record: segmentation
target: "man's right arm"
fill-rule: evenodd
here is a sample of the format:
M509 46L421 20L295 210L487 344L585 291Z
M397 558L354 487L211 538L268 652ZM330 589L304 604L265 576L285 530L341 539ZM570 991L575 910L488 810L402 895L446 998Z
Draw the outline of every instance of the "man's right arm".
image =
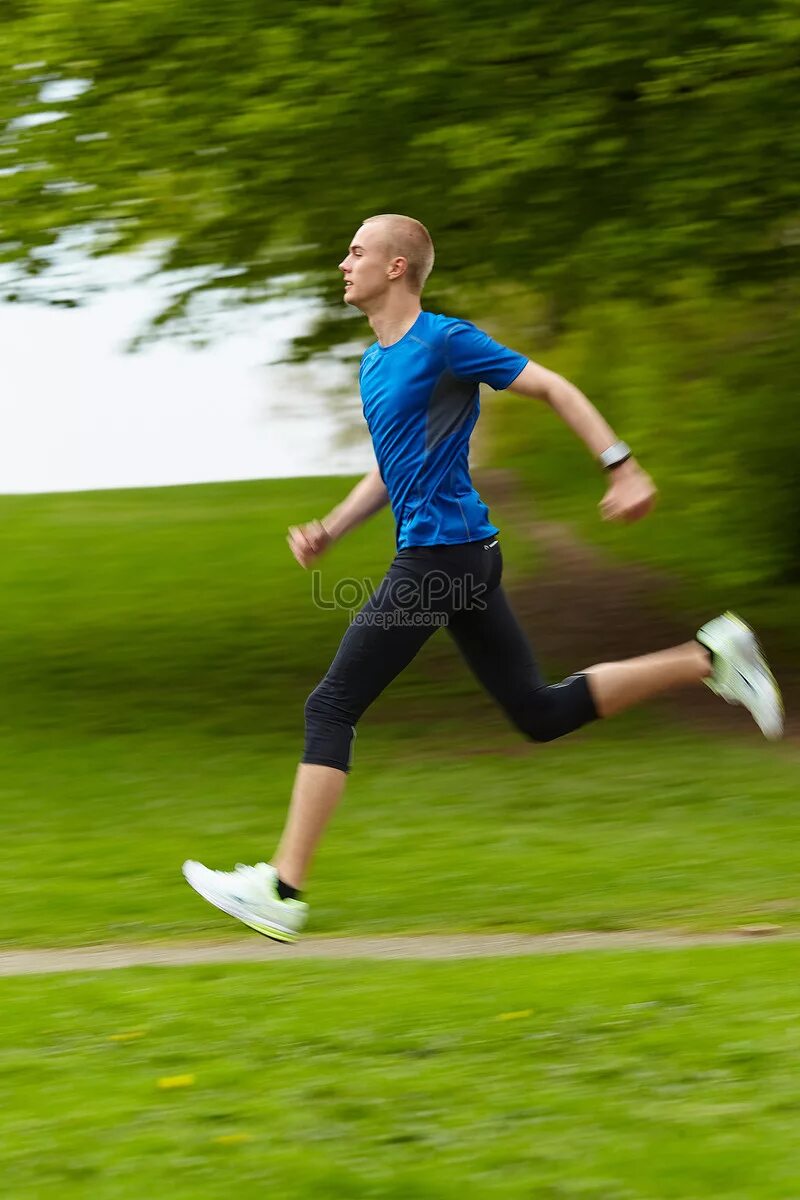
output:
M299 527L290 527L287 539L293 554L302 567L307 567L333 543L385 506L390 498L377 467L359 482L342 502L324 518Z
M389 494L376 466L355 487L342 502L325 517L321 523L330 536L331 541L336 541L381 509L389 502Z

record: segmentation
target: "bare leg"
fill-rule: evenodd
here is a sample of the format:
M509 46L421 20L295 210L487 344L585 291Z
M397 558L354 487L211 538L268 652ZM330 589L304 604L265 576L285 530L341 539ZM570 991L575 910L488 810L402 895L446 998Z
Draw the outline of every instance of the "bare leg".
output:
M287 819L278 849L271 861L283 882L297 889L302 888L317 845L342 795L347 777L345 772L333 767L302 763L298 766Z
M614 715L658 693L699 682L711 674L712 668L709 652L695 640L679 646L655 653L619 662L599 664L584 670L598 714L602 717Z
M707 650L694 640L678 647L620 662L599 664L584 670L599 716L610 716L663 691L699 682L711 673L710 657ZM298 889L303 887L316 847L343 793L347 777L340 769L314 764L299 764L288 815L279 846L271 862L282 881Z

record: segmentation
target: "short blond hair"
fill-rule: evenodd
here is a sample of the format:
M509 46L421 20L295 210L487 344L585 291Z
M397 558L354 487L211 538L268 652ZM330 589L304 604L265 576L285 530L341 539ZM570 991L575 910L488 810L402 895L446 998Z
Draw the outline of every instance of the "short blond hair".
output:
M384 244L390 255L404 257L407 261L406 280L413 291L420 295L434 264L435 253L432 239L426 227L419 221L411 217L399 214L379 214L365 219L362 224L366 224L379 221L385 224Z

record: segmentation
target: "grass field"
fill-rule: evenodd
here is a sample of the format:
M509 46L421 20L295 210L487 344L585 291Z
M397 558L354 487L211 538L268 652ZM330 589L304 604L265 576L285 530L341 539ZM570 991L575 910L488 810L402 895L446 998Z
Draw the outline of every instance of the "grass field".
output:
M147 970L0 980L0 1179L12 1200L138 1200L150 1193L188 1200L254 1192L308 1200L507 1198L610 1200L789 1200L799 1192L796 976L800 948L790 943L680 952L438 963L304 963ZM200 901L179 876L185 856L224 866L270 855L302 744L302 702L332 657L348 615L314 608L309 580L284 547L285 526L328 509L349 485L343 480L299 480L122 493L2 499L0 759L2 944L10 946L241 936L240 928ZM756 920L798 927L796 749L750 736L712 737L648 710L547 747L527 747L480 694L440 634L361 722L349 792L321 851L310 891L313 932L350 933L651 928L724 929ZM392 553L391 527L383 516L326 559L322 589L344 576L378 579ZM536 569L536 549L506 526L502 538L512 575Z
M406 727L398 748L395 727L363 729L350 793L321 851L311 889L314 933L502 929L727 928L745 921L769 920L796 926L800 915L796 874L796 766L791 756L630 724L628 742L597 732L540 756L475 753L461 730L439 727L451 749L442 755L432 732ZM185 733L107 737L78 747L40 738L16 750L13 787L4 784L0 871L4 880L3 939L7 944L67 944L167 936L237 934L238 928L198 900L180 878L180 864L186 856L224 866L269 854L282 817L296 757L274 739L254 736L192 737Z
M5 945L69 943L238 932L186 889L178 871L185 856L224 866L268 856L279 829L302 740L302 703L334 652L347 615L320 611L311 604L309 577L291 560L282 537L287 524L333 504L346 480L285 481L123 493L2 499L4 552L0 564L6 618L0 636L5 685L0 702L1 876L5 882L1 937ZM445 636L440 634L362 721L349 793L323 847L311 888L314 932L347 932L658 927L722 928L757 919L796 925L800 909L796 881L796 748L747 739L711 738L649 714L631 716L548 747L529 747L512 732L461 667ZM391 527L381 518L338 548L325 565L324 587L343 575L378 578L391 552ZM519 571L533 556L510 530L511 559Z
M302 964L120 972L109 975L7 980L0 982L0 1008L5 1036L0 1065L4 1099L0 1156L4 1194L22 1200L54 1195L67 1199L138 1200L149 1193L184 1200L225 1198L241 1189L285 1197L450 1199L460 1197L608 1200L790 1200L800 1177L798 1034L795 984L800 954L797 946L746 945L739 948L672 953L585 954L554 959L446 963Z

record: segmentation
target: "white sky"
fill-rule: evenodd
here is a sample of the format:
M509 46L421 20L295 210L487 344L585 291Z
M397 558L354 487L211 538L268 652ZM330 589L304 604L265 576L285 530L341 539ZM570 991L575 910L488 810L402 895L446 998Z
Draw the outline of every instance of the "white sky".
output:
M81 265L95 279L113 285L82 308L71 309L24 303L0 304L0 493L63 491L315 474L354 473L369 469L373 459L361 413L354 368L333 360L302 368L264 365L280 356L289 338L308 327L308 305L261 305L219 313L220 340L202 350L170 339L130 355L121 349L164 300L164 289L141 280L144 257L130 256ZM364 322L364 342L372 334Z
M214 326L221 336L207 348L197 350L174 338L129 355L122 348L179 289L188 276L145 280L158 260L158 247L134 254L92 260L85 251L92 238L78 229L64 232L46 273L55 291L67 295L93 287L98 294L83 308L72 309L27 303L0 303L0 493L62 491L315 474L354 473L369 469L374 461L357 394L357 377L354 368L332 358L303 368L268 366L282 355L289 338L306 330L312 310L308 304L245 306L215 313ZM39 91L39 103L67 103L91 86L91 79L46 80ZM22 127L68 119L69 111L53 110L19 115L8 127ZM0 164L0 177L24 169L11 156ZM366 323L354 322L354 335L365 344L373 339ZM19 64L13 69L29 73L46 67L45 62ZM0 283L11 278L10 270L0 269Z

